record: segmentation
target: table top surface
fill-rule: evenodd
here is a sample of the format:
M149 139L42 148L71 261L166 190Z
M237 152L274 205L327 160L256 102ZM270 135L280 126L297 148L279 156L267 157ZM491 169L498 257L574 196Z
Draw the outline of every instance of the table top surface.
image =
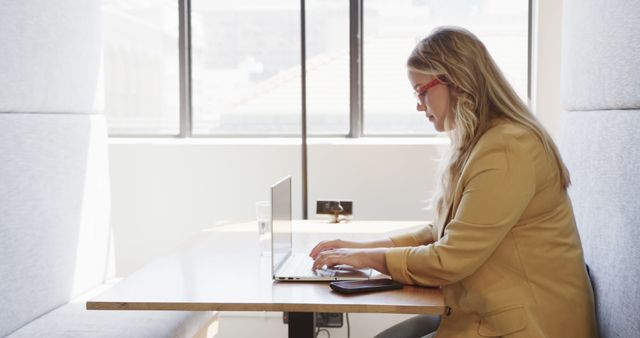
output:
M439 314L445 311L441 289L409 286L396 290L353 295L343 295L333 292L326 282L273 282L271 276L271 258L267 255L261 255L256 221L216 227L203 231L202 235L186 243L172 253L153 261L115 285L110 289L87 302L87 310L173 310L196 311L206 310L231 311L343 312ZM378 238L420 227L420 222L353 221L348 223L332 224L321 221L295 221L293 227L294 251L307 253L318 241L332 238L353 239Z

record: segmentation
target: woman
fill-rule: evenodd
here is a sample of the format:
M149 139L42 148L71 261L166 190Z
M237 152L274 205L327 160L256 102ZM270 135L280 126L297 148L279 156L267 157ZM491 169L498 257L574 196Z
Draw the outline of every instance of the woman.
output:
M311 252L315 268L346 263L358 268L371 267L405 284L442 287L447 310L440 320L418 317L385 331L381 337L420 337L428 334L439 338L500 337L518 338L523 337L597 337L593 295L567 190L570 183L569 174L551 138L509 85L483 45L472 33L460 28L447 27L438 29L416 45L407 62L409 80L418 98L417 111L423 111L436 130L448 132L451 142L450 152L445 156L435 208L435 222L416 232L371 242L329 241L319 243Z

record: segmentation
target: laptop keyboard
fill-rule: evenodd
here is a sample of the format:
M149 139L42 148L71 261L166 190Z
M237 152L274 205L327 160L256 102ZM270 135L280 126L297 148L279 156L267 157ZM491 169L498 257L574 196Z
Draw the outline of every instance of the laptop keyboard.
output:
M310 257L300 254L302 255L294 255L289 258L285 263L280 270L279 275L286 276L329 276L333 275L333 271L321 269L320 270L312 271L313 261Z

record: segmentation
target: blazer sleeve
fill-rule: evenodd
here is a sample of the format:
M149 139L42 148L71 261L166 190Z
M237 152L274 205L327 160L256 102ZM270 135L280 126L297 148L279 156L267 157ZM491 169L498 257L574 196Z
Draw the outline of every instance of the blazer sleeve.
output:
M482 146L469 160L459 184L463 185L462 196L451 221L447 224L443 236L434 244L389 249L386 255L387 267L392 278L407 284L438 286L454 283L470 275L485 262L520 218L535 193L536 181L532 156L517 140L513 139Z
M435 240L433 233L434 231L432 223L425 226L415 231L391 237L391 241L393 242L395 247L417 246L429 244L434 242Z

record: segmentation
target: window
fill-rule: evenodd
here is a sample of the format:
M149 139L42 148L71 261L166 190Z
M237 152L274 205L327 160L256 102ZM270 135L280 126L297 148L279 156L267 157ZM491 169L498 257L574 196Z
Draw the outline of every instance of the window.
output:
M350 110L349 93L349 1L343 0L314 0L306 2L306 86L307 106L307 127L310 135L346 135L349 131Z
M301 30L300 0L228 1L193 0L132 1L104 0L103 7L105 34L104 63L104 105L111 135L224 136L300 136L302 103ZM362 11L350 11L350 6L359 6L359 0L305 0L306 88L307 128L310 136L347 136L355 120L356 136L427 135L436 133L421 113L416 112L412 91L406 77L405 61L416 42L439 25L458 25L468 28L482 39L510 82L523 99L527 101L529 1L515 0L406 0L400 1L362 0ZM350 74L360 70L350 68L357 54L351 53L355 34L348 26L355 20L363 22L361 49L363 58L361 78L362 106L351 103L359 97L350 94ZM191 7L186 16L179 15L179 5L183 8L190 3ZM179 36L190 36L190 41L180 49ZM190 62L190 72L186 71L182 62ZM179 54L188 55L181 62Z
M178 45L178 5L175 0L154 1L138 0L102 0L102 9L104 38L103 59L103 81L104 109L111 135L177 135L179 131L179 78Z
M455 25L467 28L480 38L523 100L527 103L528 35L528 1L498 0L457 0L437 1L421 0L395 2L380 0L364 0L363 30L364 34L363 48L364 60L363 70L364 94L364 135L386 135L434 134L435 131L431 123L426 123L424 114L416 111L412 89L408 82L405 66L407 58L417 42L426 36L436 27L444 25Z
M193 0L191 15L192 45L193 134L261 134L294 135L300 130L301 84L300 51L300 17L299 0L227 1Z
M193 0L191 13L192 45L193 134L198 135L299 135L301 120L300 9L299 0L237 1L232 3L203 0ZM307 122L310 133L345 135L349 128L349 69L348 2L342 0L330 1L315 0L306 2L307 86Z

